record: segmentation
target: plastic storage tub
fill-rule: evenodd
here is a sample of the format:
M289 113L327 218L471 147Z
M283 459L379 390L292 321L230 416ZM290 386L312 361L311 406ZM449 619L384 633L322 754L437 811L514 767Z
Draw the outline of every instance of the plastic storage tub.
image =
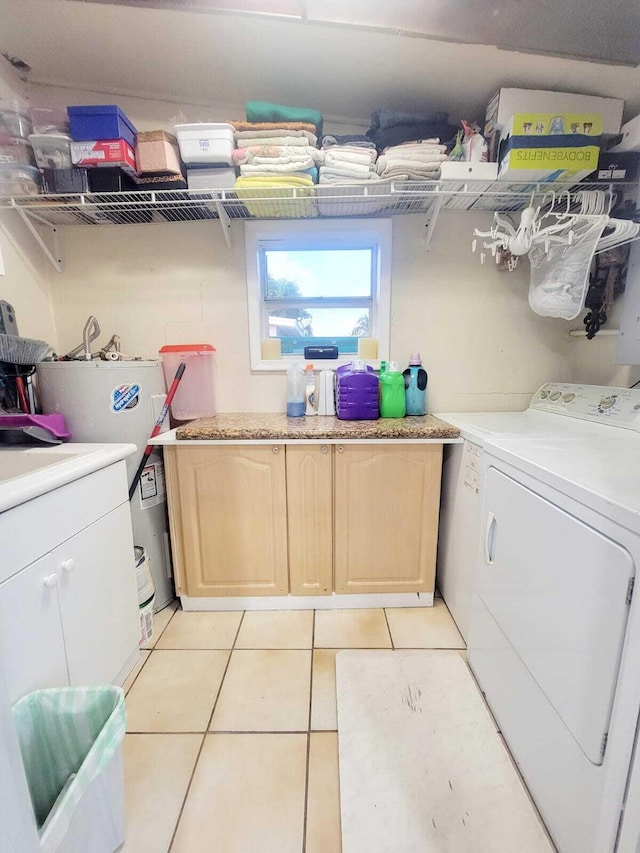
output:
M112 853L123 844L125 833L124 780L122 746L127 725L123 689L112 686L48 689L28 694L11 708L40 839L40 849L48 853Z
M66 169L71 168L72 164L70 147L71 139L68 134L52 133L46 134L31 134L28 139L32 145L37 165L41 168Z
M174 127L178 141L182 158L185 163L222 164L233 166L234 134L234 129L231 124L219 123L194 123L190 124L181 124Z
M35 195L40 193L41 189L41 176L39 171L35 168L27 165L15 164L0 164L0 196L27 195Z
M32 145L29 141L19 137L12 137L0 136L0 164L20 164L30 166L35 166L36 162Z
M187 171L187 180L189 189L233 189L236 178L235 168L217 168L189 168Z
M121 110L115 105L97 105L95 106L71 106L67 108L72 139L76 141L108 140L125 139L131 146L135 146L136 128Z
M26 139L33 129L27 104L19 98L9 98L0 100L0 134L7 135L13 137L20 137Z
M166 345L160 349L166 386L170 387L180 363L184 361L186 368L171 406L171 411L174 419L185 421L206 417L211 417L216 414L214 388L215 348L208 344L185 344L181 345Z
M29 113L35 134L47 134L51 133L68 134L70 129L68 116L66 110L58 109L36 108L32 108Z
M175 136L164 131L159 130L139 133L137 137L136 156L137 167L139 173L163 174L168 173L181 175L182 170L177 140Z

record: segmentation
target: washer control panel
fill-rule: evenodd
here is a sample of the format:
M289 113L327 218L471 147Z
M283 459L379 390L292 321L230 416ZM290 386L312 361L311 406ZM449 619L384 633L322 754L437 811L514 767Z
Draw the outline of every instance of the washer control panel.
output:
M531 400L529 408L606 424L640 431L640 388L619 388L607 386L580 385L564 383L547 383L538 390Z

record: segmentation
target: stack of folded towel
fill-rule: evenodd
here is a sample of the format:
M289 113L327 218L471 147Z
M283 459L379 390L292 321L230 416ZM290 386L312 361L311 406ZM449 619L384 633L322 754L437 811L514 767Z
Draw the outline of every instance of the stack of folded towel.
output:
M324 155L324 163L320 168L319 184L347 184L380 180L376 172L377 153L374 144L364 135L348 135L346 136L325 136L322 143L322 148Z
M236 147L233 153L234 163L239 167L240 179L246 179L239 186L257 186L266 184L250 182L255 178L272 177L280 178L280 185L287 186L290 178L302 179L302 184L297 181L292 185L311 185L318 182L318 166L323 162L323 153L317 149L317 138L314 124L299 122L267 122L253 123L245 121L231 121L235 129Z
M400 181L417 181L436 180L440 179L441 163L447 160L446 146L441 144L438 138L410 142L385 148L377 161L377 172L381 179L392 179Z
M381 109L371 114L371 126L367 132L367 137L374 142L379 152L386 148L417 140L423 140L436 137L446 142L454 139L458 128L448 123L448 113L436 113L432 115L417 113L407 113Z

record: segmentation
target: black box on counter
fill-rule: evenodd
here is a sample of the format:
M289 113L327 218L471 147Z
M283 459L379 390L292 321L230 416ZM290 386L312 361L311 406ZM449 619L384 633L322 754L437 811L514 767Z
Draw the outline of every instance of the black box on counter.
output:
M598 161L598 168L583 180L590 182L632 182L637 181L640 170L640 152L601 152Z
M72 167L59 169L51 168L41 168L40 172L42 176L43 184L43 192L48 194L79 193L85 193L89 192L88 169L79 167Z

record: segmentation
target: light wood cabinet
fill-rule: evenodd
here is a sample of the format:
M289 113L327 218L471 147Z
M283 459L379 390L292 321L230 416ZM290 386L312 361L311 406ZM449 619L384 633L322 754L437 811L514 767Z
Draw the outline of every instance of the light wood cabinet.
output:
M395 593L434 592L442 451L442 444L346 444L337 446L318 443L291 445L178 445L164 449L177 594L197 597L275 595L321 595L335 593Z
M314 594L329 594L333 587L333 504L332 449L330 445L293 445L286 448L286 459L290 592L295 595Z
M335 534L334 590L339 593L432 592L434 588L439 506L442 446L433 444L413 445L337 445L335 457Z
M179 592L191 596L232 596L279 595L288 593L286 480L284 447L279 445L233 446L170 447L176 455L173 459L169 453L168 476L170 492L172 534L178 573Z

